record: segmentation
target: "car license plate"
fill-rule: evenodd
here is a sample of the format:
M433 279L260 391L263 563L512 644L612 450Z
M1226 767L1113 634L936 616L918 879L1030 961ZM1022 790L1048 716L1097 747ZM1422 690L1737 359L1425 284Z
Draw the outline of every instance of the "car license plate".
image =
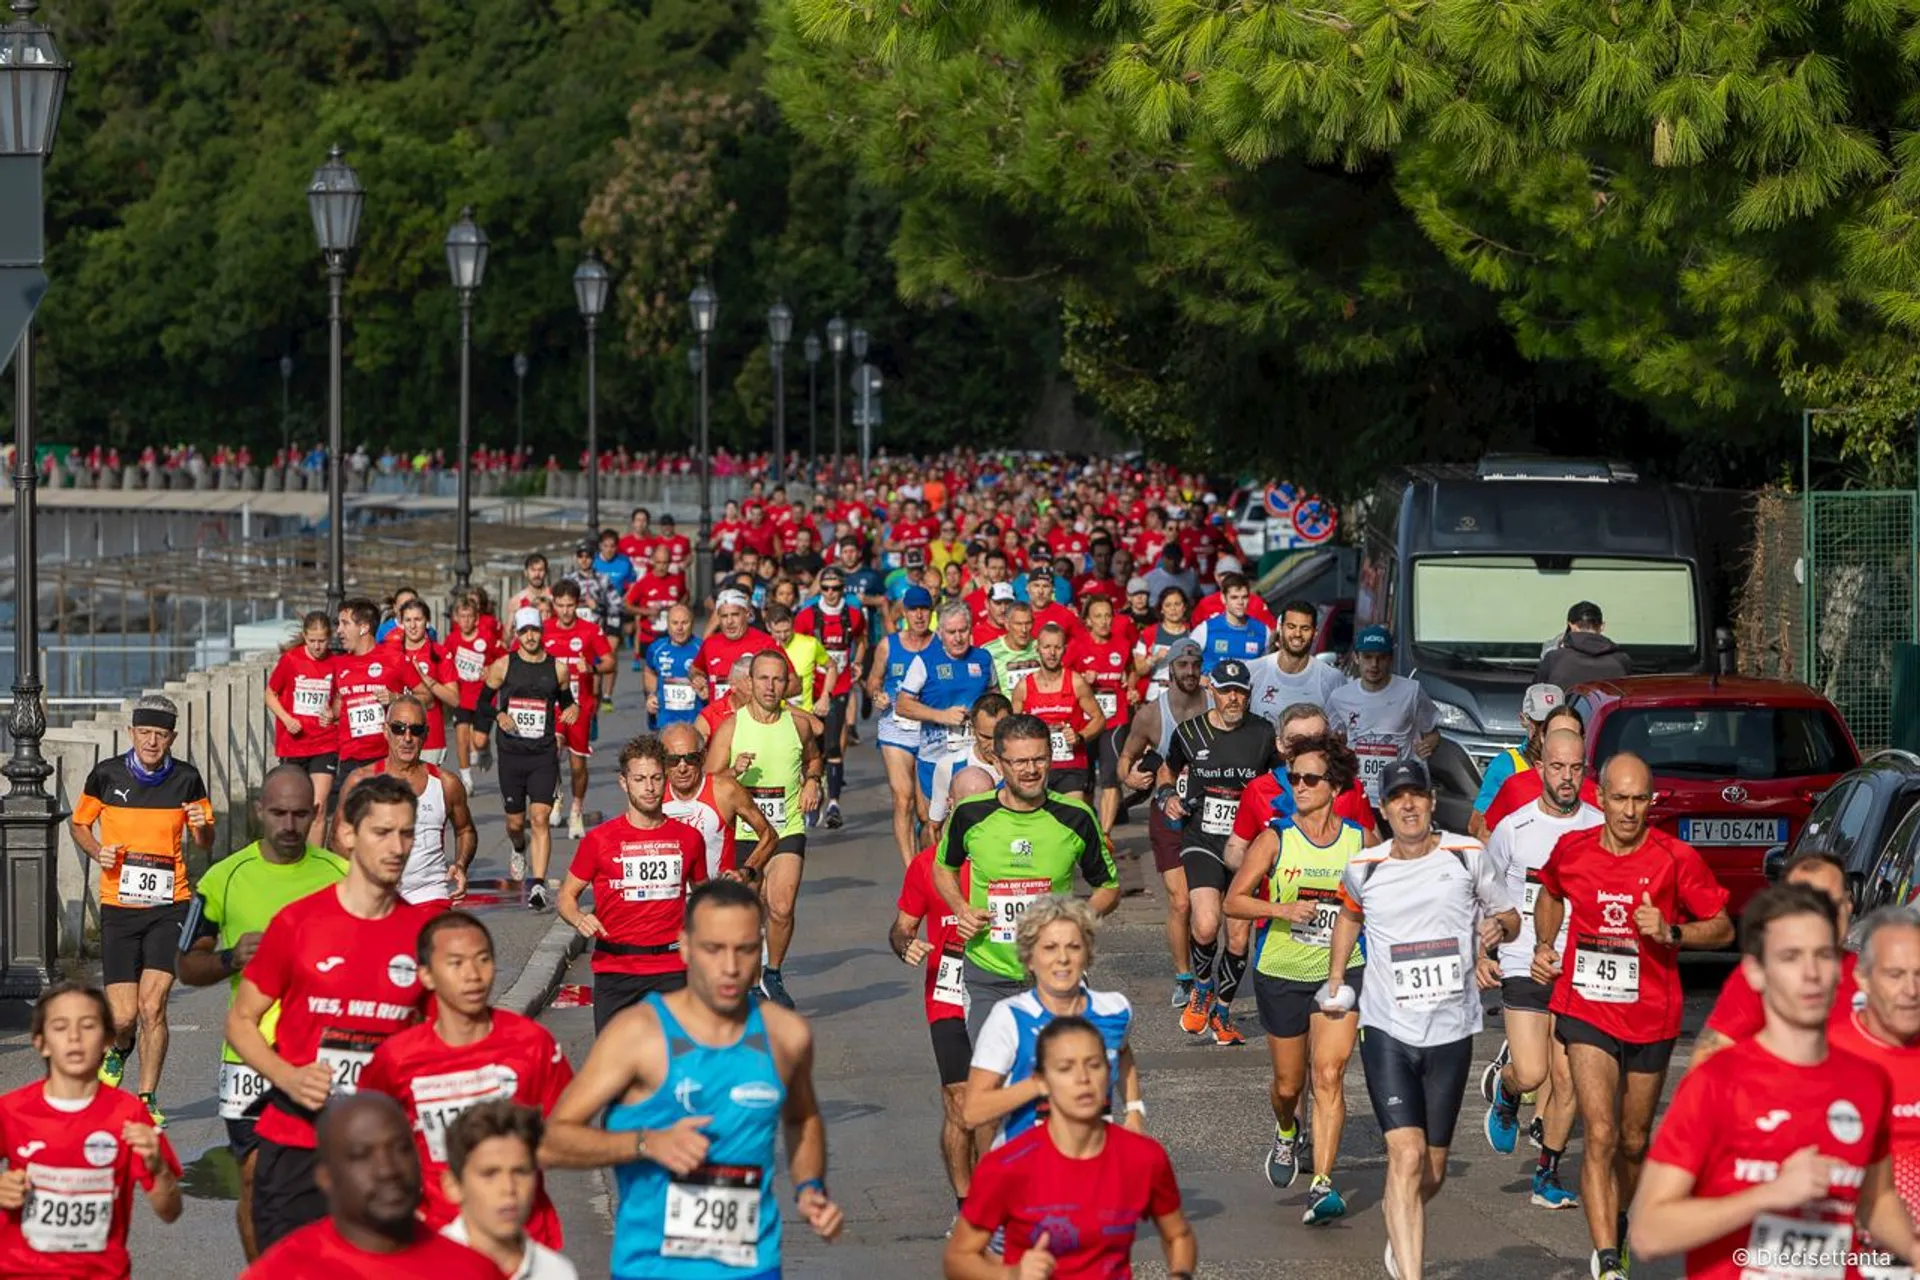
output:
M1779 818L1694 818L1679 822L1679 839L1697 846L1763 846L1784 843L1787 837L1786 820Z

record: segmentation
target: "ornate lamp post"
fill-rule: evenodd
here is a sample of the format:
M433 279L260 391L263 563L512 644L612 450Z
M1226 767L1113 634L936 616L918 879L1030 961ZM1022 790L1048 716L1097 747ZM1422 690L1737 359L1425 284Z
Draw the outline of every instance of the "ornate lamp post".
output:
M597 538L599 530L599 463L597 433L597 324L605 306L610 286L610 276L604 266L590 250L588 256L575 271L573 281L579 311L586 323L588 342L588 406L587 429L588 460L587 493L587 529L589 537Z
M711 460L709 442L709 342L717 320L718 298L709 284L703 282L694 289L688 298L693 326L698 339L699 364L699 425L698 454L700 462L700 513L696 555L697 591L704 595L712 586Z
M817 366L822 354L821 342L818 336L810 333L804 338L803 353L808 366L808 480L810 484L817 483Z
M785 442L784 351L792 336L793 316L791 309L781 300L768 310L767 317L771 347L771 360L774 382L773 484L778 485L785 483L786 446Z
M856 372L861 396L861 415L859 444L861 481L864 485L867 480L870 432L871 392L869 386L868 367L864 363L869 350L870 336L864 328L854 328L851 337L852 352L856 361L861 362Z
M516 380L516 417L515 458L516 466L524 445L524 386L526 377L531 368L529 358L523 353L518 353L514 356L512 365Z
M283 384L282 410L283 444L283 455L290 454L290 382L294 367L292 355L283 355L278 362Z
M333 146L327 162L315 171L307 193L316 239L325 261L328 279L330 359L328 393L328 448L329 578L327 600L328 617L335 618L345 598L344 580L343 337L342 305L347 259L353 249L366 194L355 171L343 161L341 147Z
M848 341L848 327L845 320L837 316L827 324L827 337L834 364L834 372L831 380L834 390L833 430L834 484L839 484L842 463L841 396L842 364Z
M449 231L444 242L452 283L458 294L461 317L461 334L457 502L457 542L454 569L457 588L464 589L469 585L471 570L470 537L470 403L471 325L474 296L483 281L490 245L484 232L472 220L472 206L463 207L461 218Z

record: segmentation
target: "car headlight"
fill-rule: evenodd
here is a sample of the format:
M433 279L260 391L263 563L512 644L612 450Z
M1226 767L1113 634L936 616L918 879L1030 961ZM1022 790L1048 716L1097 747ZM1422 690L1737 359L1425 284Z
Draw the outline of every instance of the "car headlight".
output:
M1480 728L1478 722L1463 708L1453 703L1435 700L1434 705L1437 715L1438 728L1460 731L1478 732Z

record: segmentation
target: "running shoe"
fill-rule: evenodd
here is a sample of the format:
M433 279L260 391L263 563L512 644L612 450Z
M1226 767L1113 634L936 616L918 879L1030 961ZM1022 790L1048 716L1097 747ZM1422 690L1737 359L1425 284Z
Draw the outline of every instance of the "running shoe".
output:
M825 826L829 829L838 829L842 827L843 820L839 802L835 800L829 800L825 808Z
M762 975L760 987L763 996L784 1008L790 1010L795 1009L795 1003L784 987L779 970L765 969Z
M1400 1280L1400 1275L1395 1261L1390 1237L1386 1243L1384 1257L1385 1268L1390 1280Z
M472 769L469 767L463 767L459 771L464 788L470 791L473 787L472 776Z
M566 816L560 796L555 798L555 802L550 806L549 827L558 827L566 823Z
M1233 1023L1230 1008L1216 1006L1210 1014L1209 1025L1214 1035L1214 1043L1216 1047L1238 1047L1246 1044L1246 1038Z
M1536 1150L1544 1149L1544 1122L1537 1114L1530 1121L1526 1130L1529 1143Z
M1507 1041L1503 1041L1501 1048L1482 1073L1480 1084L1483 1100L1490 1105L1494 1103L1497 1082L1502 1071L1511 1061L1510 1047Z
M525 879L527 872L527 860L524 851L516 849L510 852L509 865L509 879L517 882Z
M584 837L585 831L583 816L580 811L576 809L570 815L568 821L568 838L578 840Z
M1194 980L1191 975L1176 977L1171 988L1170 1006L1175 1009L1183 1009L1190 999L1194 985Z
M127 1053L115 1046L110 1045L98 1073L101 1081L110 1087L116 1088L120 1086L125 1072Z
M167 1118L158 1106L153 1092L143 1092L138 1095L140 1101L147 1110L156 1129L164 1130L167 1125Z
M1516 1148L1519 1129L1517 1117L1517 1106L1511 1105L1505 1100L1502 1085L1496 1079L1495 1088L1495 1100L1485 1113L1484 1131L1489 1144L1497 1154L1512 1155Z
M489 744L477 750L474 756L474 767L483 772L490 770L493 764L493 752L489 741Z
M537 912L544 912L550 908L550 895L544 880L532 882L527 891L527 904L530 910Z
M1546 1169L1536 1169L1532 1178L1531 1205L1548 1209L1564 1209L1577 1208L1580 1202L1577 1194L1569 1191L1561 1184L1557 1172Z
M1273 1145L1264 1163L1264 1174L1269 1184L1277 1189L1289 1188L1297 1178L1297 1131L1292 1135L1283 1135L1276 1124Z
M1590 1259L1590 1274L1594 1280L1628 1280L1628 1272L1618 1249L1595 1250Z
M1308 1206L1302 1220L1307 1225L1320 1225L1343 1217L1346 1212L1345 1202L1329 1178L1316 1177L1310 1186Z
M1196 981L1192 986L1188 1000L1180 1018L1180 1027L1190 1035L1199 1036L1208 1029L1213 998L1211 985Z

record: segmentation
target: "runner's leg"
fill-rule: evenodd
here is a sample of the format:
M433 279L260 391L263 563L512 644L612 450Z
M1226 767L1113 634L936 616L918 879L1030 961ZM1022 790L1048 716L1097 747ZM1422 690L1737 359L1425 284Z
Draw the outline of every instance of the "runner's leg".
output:
M139 1025L140 1093L151 1094L157 1091L168 1047L169 1033L167 1014L168 996L175 980L171 970L147 969L141 973L137 989L137 998Z
M1351 1015L1335 1019L1314 1011L1309 1020L1309 1032L1306 1038L1306 1058L1310 1062L1315 1120L1313 1128L1313 1173L1316 1178L1330 1177L1338 1155L1346 1113L1344 1077L1359 1031L1357 1018Z
M777 850L766 864L763 885L763 894L768 913L766 933L767 967L776 970L781 968L793 937L795 909L804 867L804 855Z
M916 772L917 762L914 752L909 749L883 745L878 749L885 766L892 802L892 825L897 847L904 864L909 864L919 851L914 837L918 799Z
M1609 1052L1591 1044L1575 1043L1567 1045L1571 1078L1584 1135L1584 1155L1581 1169L1580 1194L1595 1251L1618 1249L1617 1218L1622 1202L1617 1163L1621 1149L1619 1114L1621 1074L1618 1062Z

